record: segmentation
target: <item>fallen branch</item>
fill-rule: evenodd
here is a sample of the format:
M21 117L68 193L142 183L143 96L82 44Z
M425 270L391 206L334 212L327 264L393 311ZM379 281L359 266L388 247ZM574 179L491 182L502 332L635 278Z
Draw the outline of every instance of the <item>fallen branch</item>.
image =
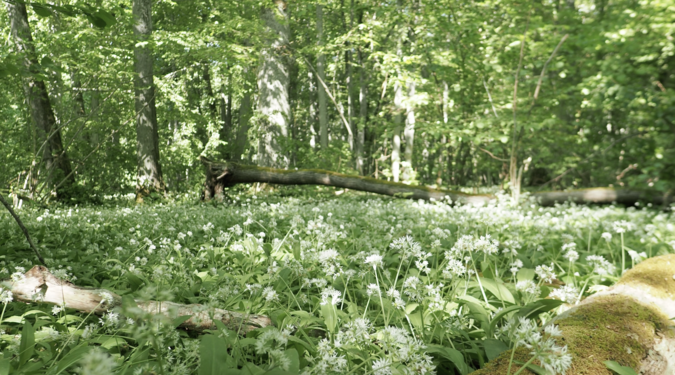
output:
M11 291L16 299L23 302L33 303L38 299L42 302L57 305L87 313L102 314L113 308L121 306L122 298L116 294L104 289L78 287L67 281L55 277L46 267L35 266L24 274L25 278L19 282L3 281L1 285ZM187 305L169 302L145 301L137 300L136 303L140 309L148 313L164 315L172 319L182 316L192 316L178 326L187 330L200 331L208 329L216 329L214 321L218 320L230 328L242 334L255 329L272 325L270 318L260 315L247 314L219 309L211 309L199 304L193 304ZM104 300L104 295L112 296L112 301Z
M602 292L595 294L553 319L549 324L557 325L563 336L557 339L558 345L567 345L568 353L572 355L572 364L565 374L570 375L593 374L613 374L602 362L611 360L632 368L642 375L671 375L675 373L675 328L671 319L675 314L675 253L646 260L624 274L616 285ZM508 349L473 375L506 375L512 352ZM531 358L530 350L517 351L512 366L512 375L522 366L518 362L523 363ZM521 374L535 374L527 368Z
M4 205L11 215L15 220L22 231L28 242L31 248L36 255L41 264L47 266L43 258L34 244L26 228L18 216L12 208L10 204L9 204L0 193L0 202Z
M204 194L204 199L222 198L223 188L245 183L264 183L288 185L318 185L331 186L404 198L430 200L450 200L464 204L474 204L483 205L497 197L490 195L467 194L455 191L438 189L392 182L373 178L347 175L324 170L288 170L246 165L229 162L218 162L202 157L201 162L206 166L206 180ZM549 192L539 192L531 194L542 206L551 206L569 201L579 204L609 204L616 203L628 205L633 205L639 202L647 202L660 205L673 201L672 197L655 193L604 188L592 188L571 191Z

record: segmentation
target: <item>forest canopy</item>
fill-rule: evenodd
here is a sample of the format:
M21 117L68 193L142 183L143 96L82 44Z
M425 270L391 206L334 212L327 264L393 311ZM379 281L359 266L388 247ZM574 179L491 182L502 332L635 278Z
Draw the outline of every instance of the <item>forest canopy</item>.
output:
M27 197L80 196L159 191L186 191L202 185L204 177L198 156L283 168L317 168L386 180L448 188L515 188L532 191L600 186L669 192L675 179L675 150L673 1L572 0L516 2L502 1L459 2L447 1L272 1L106 2L96 7L83 2L36 3L8 0L0 11L2 44L0 48L0 151L6 164L0 170L3 191L16 191Z

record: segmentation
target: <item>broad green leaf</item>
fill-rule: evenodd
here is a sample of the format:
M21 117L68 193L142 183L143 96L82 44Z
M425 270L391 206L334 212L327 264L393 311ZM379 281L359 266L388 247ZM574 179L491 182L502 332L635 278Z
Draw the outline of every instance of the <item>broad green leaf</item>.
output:
M183 323L188 320L193 316L191 315L183 315L185 316L180 316L174 319L173 318L172 324L174 328L176 328L180 326Z
M494 296L498 298L502 301L508 302L515 305L515 300L511 292L502 284L492 279L480 277L480 280L484 288L491 292Z
M639 375L636 371L629 367L620 365L618 362L609 360L603 362L607 368L619 375Z
M468 295L464 296L457 297L457 302L466 305L473 313L478 315L482 319L486 322L489 321L489 315L483 306L481 301L471 296Z
M81 358L91 349L87 343L83 343L69 351L65 356L60 359L56 367L57 371L55 375L59 374L74 364L80 361Z
M535 317L542 313L546 312L558 307L564 303L563 301L551 299L541 299L525 306L517 312L515 316L518 317L530 318Z
M427 345L427 352L432 354L436 354L452 362L459 371L461 375L465 375L469 373L470 370L465 361L462 353L455 349L435 344Z
M524 306L511 306L499 311L493 318L490 322L489 329L488 327L487 337L490 338L493 336L494 330L496 326L502 318L503 318L508 314L512 312L516 311L522 308Z
M9 373L11 369L10 358L8 358L0 360L0 375L9 375Z
M535 270L527 268L522 268L517 272L516 277L518 281L525 281L534 280L535 274Z
M334 305L330 303L325 303L327 304L322 305L320 310L325 322L327 329L332 333L336 333L337 324L338 320Z
M33 326L29 322L25 322L21 334L21 339L20 343L19 352L20 356L19 363L21 365L25 364L32 356L34 352L35 339Z
M286 350L285 353L290 362L290 367L289 365L288 371L292 373L296 373L296 374L300 372L300 364L299 355L296 349L292 348Z
M200 343L200 364L198 372L199 375L215 375L222 374L227 369L232 367L233 361L227 352L227 344L220 338L214 335L207 334L207 335L202 336Z
M496 358L503 352L509 349L507 345L500 340L494 339L487 339L483 341L483 345L487 357L490 361Z
M30 3L31 7L32 7L36 14L42 17L49 17L53 15L52 11L47 7L41 4L37 3Z

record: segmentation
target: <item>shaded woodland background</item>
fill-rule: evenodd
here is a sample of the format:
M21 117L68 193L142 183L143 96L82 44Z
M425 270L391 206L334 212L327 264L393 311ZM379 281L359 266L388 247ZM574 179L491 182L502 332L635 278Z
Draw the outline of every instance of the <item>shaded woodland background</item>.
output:
M530 190L607 186L669 192L675 181L675 42L675 3L670 0L638 1L617 0L577 1L414 1L381 2L365 0L317 1L117 1L90 5L79 0L26 4L11 0L0 9L0 156L0 190L34 198L59 196L83 199L117 193L194 190L204 183L199 155L279 168L316 168L409 183L483 191L497 187Z

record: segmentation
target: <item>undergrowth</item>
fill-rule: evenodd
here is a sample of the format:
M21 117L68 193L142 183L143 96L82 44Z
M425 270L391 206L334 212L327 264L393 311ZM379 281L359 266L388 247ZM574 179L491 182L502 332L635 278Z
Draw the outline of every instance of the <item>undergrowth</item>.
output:
M467 374L505 351L526 348L525 359L550 372L563 373L570 364L564 347L555 343L555 326L537 337L538 328L562 310L587 295L615 283L621 272L645 258L673 251L675 222L670 214L652 210L608 206L597 208L569 206L542 208L528 202L515 207L505 198L485 207L455 206L446 202L420 202L345 194L335 199L323 195L298 197L274 195L257 196L240 193L219 204L196 204L194 198L138 206L123 202L96 206L37 209L25 207L19 211L54 274L77 285L101 288L140 300L155 300L204 305L205 309L219 308L272 317L275 326L249 332L245 337L221 326L202 335L174 328L179 324L156 316L135 315L115 308L101 317L39 302L29 304L15 302L6 289L2 293L0 374L222 374ZM7 286L36 264L23 237L8 213L0 213L0 276Z

